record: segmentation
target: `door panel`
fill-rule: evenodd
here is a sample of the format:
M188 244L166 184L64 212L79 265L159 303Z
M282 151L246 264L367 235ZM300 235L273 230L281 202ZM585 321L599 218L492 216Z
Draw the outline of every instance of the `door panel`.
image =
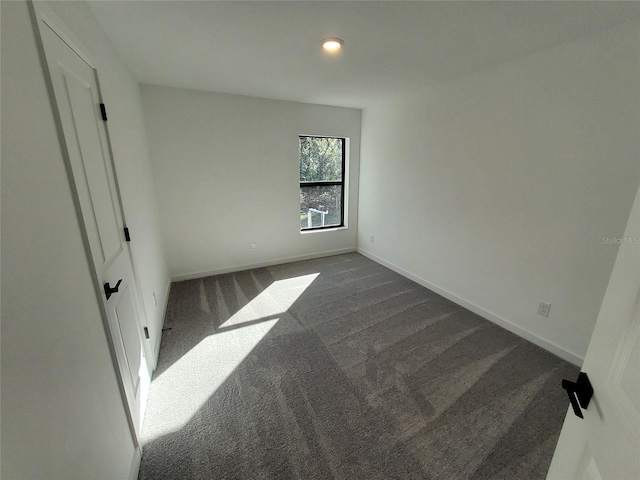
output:
M640 363L640 188L635 200L624 236L620 239L620 247L582 369L589 376L594 392L587 409L583 411L584 419L580 419L569 409L548 474L548 479L640 479L640 375L637 370Z
M125 367L124 370L131 380L134 391L137 391L140 378L140 369L142 365L142 351L137 341L138 332L135 324L126 320L130 318L135 318L136 315L132 290L129 284L123 283L120 288L120 292L108 301L108 307L112 309L111 313L116 322L116 326L120 333L120 337L124 343L123 348L126 357L123 362Z
M127 405L129 409L135 434L140 436L144 406L141 399L146 398L149 380L144 353L140 304L134 280L132 260L124 238L122 211L106 129L100 110L100 97L96 71L89 65L45 23L40 30L51 78L68 158L85 233L95 272L96 288L100 291L106 318L106 325ZM107 283L113 287L121 280L119 287L108 299L101 286Z
M101 247L103 263L109 264L116 256L122 253L121 230L115 206L114 192L111 191L107 166L110 160L104 154L107 149L101 140L96 109L99 104L98 97L93 86L85 81L67 68L61 65L61 72L64 78L69 103L79 149L81 162L79 166L83 171L91 199L91 214L96 224Z

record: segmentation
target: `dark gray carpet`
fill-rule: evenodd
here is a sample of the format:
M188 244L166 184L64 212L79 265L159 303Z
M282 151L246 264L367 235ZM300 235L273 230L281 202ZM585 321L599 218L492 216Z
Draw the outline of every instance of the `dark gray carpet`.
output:
M579 369L359 254L350 254L176 283L172 285L167 316L158 369L154 375L144 427L140 479L461 479L469 478L542 479L546 474L568 404L560 379L576 377Z

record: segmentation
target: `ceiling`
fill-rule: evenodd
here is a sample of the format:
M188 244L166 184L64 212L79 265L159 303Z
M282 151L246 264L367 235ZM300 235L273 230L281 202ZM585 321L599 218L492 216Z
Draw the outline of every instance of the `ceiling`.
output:
M604 30L629 19L640 20L640 2L525 2L334 1L271 2L267 1L94 1L89 2L90 8L124 61L139 81L143 83L320 104L363 108L389 96L423 89L428 86L521 57L533 52ZM320 40L335 35L346 42L340 55L330 56L321 51Z

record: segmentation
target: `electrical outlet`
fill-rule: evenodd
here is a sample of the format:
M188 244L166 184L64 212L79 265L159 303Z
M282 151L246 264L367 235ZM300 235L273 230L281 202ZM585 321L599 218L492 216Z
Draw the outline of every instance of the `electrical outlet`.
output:
M257 246L258 245L254 242L251 242L250 244L250 248L253 250L255 250Z
M543 302L539 302L538 310L537 313L542 316L547 317L549 316L550 309L551 305L548 303Z
M375 237L376 236L372 235L370 237L370 243L373 244L375 243Z

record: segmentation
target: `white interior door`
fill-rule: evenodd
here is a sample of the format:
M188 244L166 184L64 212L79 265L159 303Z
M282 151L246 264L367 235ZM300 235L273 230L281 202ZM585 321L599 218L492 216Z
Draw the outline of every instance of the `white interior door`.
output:
M579 418L569 409L549 471L547 479L606 479L635 480L640 479L640 189L634 203L624 237L619 239L620 247L614 267L582 369L588 375L594 391L593 396L586 410L582 411L584 419Z
M122 382L122 386L136 435L140 435L149 377L145 359L139 301L133 275L132 259L126 244L122 212L105 125L101 113L101 105L96 72L86 61L43 20L40 31L50 73L74 184L96 276L96 281L104 307L112 349Z

